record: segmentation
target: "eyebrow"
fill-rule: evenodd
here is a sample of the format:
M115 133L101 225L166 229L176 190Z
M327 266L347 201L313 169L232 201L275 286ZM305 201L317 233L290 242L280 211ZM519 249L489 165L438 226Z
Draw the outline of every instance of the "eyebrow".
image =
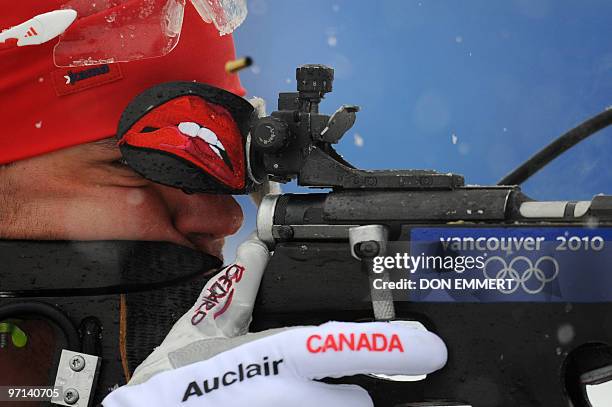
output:
M108 138L92 142L89 143L90 153L92 158L97 161L98 160L106 161L108 160L113 161L121 157L121 153L119 147L118 149L117 140L113 137Z
M92 145L97 146L108 149L116 149L117 147L117 140L113 137L109 137L111 138L107 138L93 142Z

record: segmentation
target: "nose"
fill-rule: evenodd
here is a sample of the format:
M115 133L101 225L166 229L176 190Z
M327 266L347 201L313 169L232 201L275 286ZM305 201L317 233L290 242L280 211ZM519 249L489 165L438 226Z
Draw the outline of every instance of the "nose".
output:
M237 232L242 223L243 215L241 208L234 198L228 195L196 194L186 194L182 191L175 188L155 185L166 202L173 221L174 228L198 247L198 240L205 239L222 239Z

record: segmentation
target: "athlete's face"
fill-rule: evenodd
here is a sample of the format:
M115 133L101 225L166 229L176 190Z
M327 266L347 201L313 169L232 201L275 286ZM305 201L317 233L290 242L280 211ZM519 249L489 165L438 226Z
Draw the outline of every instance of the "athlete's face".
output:
M122 156L111 138L100 142L85 144L17 162L0 169L0 239L71 240L126 240L167 241L195 248L220 257L225 237L236 232L242 221L242 212L236 201L230 196L196 194L188 195L179 190L149 182L118 162Z

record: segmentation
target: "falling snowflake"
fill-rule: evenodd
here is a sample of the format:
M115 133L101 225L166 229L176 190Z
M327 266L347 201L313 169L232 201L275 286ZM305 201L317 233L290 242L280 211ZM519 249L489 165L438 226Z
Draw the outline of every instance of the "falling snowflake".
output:
M458 140L458 138L455 133L452 133L451 136L451 140L453 145L456 145Z
M39 121L35 123L35 128L40 129L42 126L42 121Z
M586 227L589 229L596 229L599 225L599 223L598 218L594 217L588 217L586 221Z
M145 194L139 189L132 189L126 196L126 201L129 205L136 206L137 206L143 203L145 199Z
M461 36L456 36L455 38L455 42L458 43L462 43L463 41L463 37Z
M364 143L364 139L363 138L360 134L356 133L354 135L354 144L358 147L363 147Z
M44 77L39 77L38 80L39 84L40 83L44 82Z
M259 66L255 65L254 64L251 68L251 72L256 75L260 73L261 72L261 68Z
M327 42L330 47L335 47L337 44L337 40L336 36L332 35L328 37Z
M567 323L560 326L557 331L557 338L560 344L565 345L569 344L574 338L575 336L575 332L574 328L571 324Z

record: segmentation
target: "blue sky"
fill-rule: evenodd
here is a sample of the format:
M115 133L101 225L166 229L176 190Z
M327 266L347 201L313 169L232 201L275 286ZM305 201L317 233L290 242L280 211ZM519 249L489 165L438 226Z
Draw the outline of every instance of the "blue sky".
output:
M469 184L491 184L560 134L612 104L612 2L603 0L430 1L426 0L364 1L326 1L248 0L249 17L235 33L237 53L253 57L256 65L240 75L249 94L266 98L269 112L276 107L277 92L295 90L295 66L307 63L324 63L337 69L334 90L320 107L330 114L341 104L358 104L362 109L355 124L337 148L354 165L364 168L426 168L463 174ZM524 185L527 194L539 200L572 199L589 199L597 193L612 193L612 172L608 158L612 148L612 131L610 127L565 154ZM240 198L247 216L243 232L230 240L226 252L229 261L236 242L254 227L255 210L245 198ZM296 191L295 185L288 185L285 191Z

